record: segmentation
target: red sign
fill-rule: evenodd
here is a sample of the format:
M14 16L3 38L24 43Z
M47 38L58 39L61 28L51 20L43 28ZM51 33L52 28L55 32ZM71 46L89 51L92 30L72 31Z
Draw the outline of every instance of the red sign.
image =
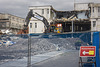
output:
M95 57L96 53L96 47L94 46L81 46L80 49L80 57Z
M57 27L62 27L62 24L57 24Z

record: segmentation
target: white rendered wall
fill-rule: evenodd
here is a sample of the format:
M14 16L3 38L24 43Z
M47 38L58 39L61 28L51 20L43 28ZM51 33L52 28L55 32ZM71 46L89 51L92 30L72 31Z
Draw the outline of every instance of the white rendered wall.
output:
M51 6L32 6L28 8L30 9L28 10L33 10L33 12L35 12L39 14L40 14L40 15L45 17L49 23L49 25L52 20L51 15ZM32 33L44 33L45 29L44 24L41 20L40 22L39 20L32 17L30 22L29 23L29 34ZM32 28L30 28L30 23L32 23ZM35 28L35 23L37 23L37 28ZM44 13L42 12L44 9ZM49 14L48 12L49 10Z
M39 21L30 21L29 26L29 34L34 33L43 33L45 29L44 30L44 26L43 22ZM30 28L30 23L32 23L32 28ZM35 27L35 22L37 25L36 29Z
M75 3L74 9L78 11L84 10L88 10L89 8L88 9L88 4L86 3Z

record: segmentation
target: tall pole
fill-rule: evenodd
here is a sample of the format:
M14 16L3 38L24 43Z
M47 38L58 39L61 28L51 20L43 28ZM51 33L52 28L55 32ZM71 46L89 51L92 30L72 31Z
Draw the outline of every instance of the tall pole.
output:
M32 36L28 35L28 56L27 67L31 67L31 37Z
M72 34L74 32L74 28L73 21L72 22Z
M74 11L75 9L75 0L74 1Z
M72 20L72 39L73 37L74 27L73 22Z

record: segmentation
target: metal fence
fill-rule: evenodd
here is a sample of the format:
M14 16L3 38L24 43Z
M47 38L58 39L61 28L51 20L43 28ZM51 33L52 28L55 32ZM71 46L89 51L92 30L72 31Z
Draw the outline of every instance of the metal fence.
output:
M0 65L3 65L1 66L0 67L10 67L10 66L12 62L16 60L21 59L24 57L27 57L28 49L28 38L24 38L23 36L19 35L1 35L0 38ZM9 62L11 63L6 64L3 63L7 62L5 63ZM13 66L17 66L15 65L17 64L13 65ZM25 62L26 64L28 63L26 62Z
M56 34L51 34L53 33L47 34L38 34L22 35L4 35L0 36L0 67L24 67L28 66L26 67L31 67L35 62L37 63L43 61L43 59L36 59L38 60L33 59L33 58L38 56L39 57L38 55L44 55L48 55L45 53L50 53L55 52L60 54L61 53L65 53L70 50L73 52L77 52L75 57L79 58L77 57L80 55L78 55L80 47L81 46L88 46L93 45L92 40L93 42L92 38L93 39L92 37L93 33L91 32L86 32L84 33L72 33ZM84 63L83 66L88 66L88 67L90 66L91 67L91 64L88 64ZM85 61L90 61L90 58L86 58L86 59L83 60ZM78 62L79 60L80 59L75 60ZM49 58L46 58L46 56L45 57L45 60ZM43 58L42 56L41 58Z

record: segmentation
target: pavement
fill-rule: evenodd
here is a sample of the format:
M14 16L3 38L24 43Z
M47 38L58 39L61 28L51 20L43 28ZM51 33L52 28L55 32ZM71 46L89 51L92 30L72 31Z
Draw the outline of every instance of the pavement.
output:
M33 64L32 67L78 67L79 63L78 65L79 59L79 51L75 51L77 50L73 51L70 51L60 55L47 60L41 62L36 64Z
M35 64L45 60L49 59L53 57L55 57L62 54L66 52L69 52L71 50L67 50L65 51L55 51L43 54L35 55L31 57L31 64ZM0 67L27 67L27 57L22 58L24 59L19 59L7 62L0 65Z

